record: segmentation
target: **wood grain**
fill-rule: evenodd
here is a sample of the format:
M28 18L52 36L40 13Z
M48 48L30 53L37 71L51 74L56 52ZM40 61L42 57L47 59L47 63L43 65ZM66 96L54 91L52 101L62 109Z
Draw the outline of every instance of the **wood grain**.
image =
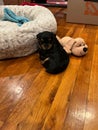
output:
M53 13L57 21L58 25L57 35L60 37L66 36L70 36L74 38L78 37L82 37L86 42L89 48L88 53L83 57L76 57L70 54L70 62L66 70L61 73L56 75L48 74L43 67L40 62L39 57L37 51L36 53L26 57L12 59L4 60L0 61L0 130L97 130L98 128L98 87L97 83L98 79L98 26L81 24L69 23L66 22L66 9L62 8L58 8L48 7Z

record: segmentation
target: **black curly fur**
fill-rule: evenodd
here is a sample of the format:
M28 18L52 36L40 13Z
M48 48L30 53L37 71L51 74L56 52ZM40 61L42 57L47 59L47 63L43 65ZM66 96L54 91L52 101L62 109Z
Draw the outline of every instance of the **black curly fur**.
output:
M39 45L39 51L40 61L41 59L43 66L47 69L45 70L49 73L56 74L62 72L64 70L65 70L69 63L69 56L60 44L56 37L56 35L54 33L46 31L43 32L38 34L37 37Z

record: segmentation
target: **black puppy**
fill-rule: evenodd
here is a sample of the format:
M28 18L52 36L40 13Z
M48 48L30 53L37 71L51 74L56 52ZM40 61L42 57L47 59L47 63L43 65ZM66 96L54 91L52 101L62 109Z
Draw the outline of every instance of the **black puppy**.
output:
M56 37L56 35L54 33L46 31L43 32L38 34L37 36L39 47L39 53L40 59L42 63L42 65L47 69L45 70L49 73L56 74L61 72L68 66L69 60L69 55L68 55L60 44Z

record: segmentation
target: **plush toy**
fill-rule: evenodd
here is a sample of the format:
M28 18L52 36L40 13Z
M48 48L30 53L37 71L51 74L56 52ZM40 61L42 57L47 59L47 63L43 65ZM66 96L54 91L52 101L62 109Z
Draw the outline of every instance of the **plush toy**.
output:
M60 39L57 35L57 39L58 39L60 43L64 48L68 54L72 54L76 56L82 56L86 54L87 54L88 50L88 47L84 40L85 39L79 38L75 38L75 39L68 36L66 36Z

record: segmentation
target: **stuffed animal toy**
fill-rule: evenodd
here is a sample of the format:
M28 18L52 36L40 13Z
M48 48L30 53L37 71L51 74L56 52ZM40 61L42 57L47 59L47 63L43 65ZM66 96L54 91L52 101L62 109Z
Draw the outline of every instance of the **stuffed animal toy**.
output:
M64 48L64 51L65 49L68 54L72 54L76 56L81 56L86 55L88 51L88 47L84 40L84 39L77 37L79 38L75 38L75 39L68 36L66 36L60 39L57 35L57 38L60 43Z

